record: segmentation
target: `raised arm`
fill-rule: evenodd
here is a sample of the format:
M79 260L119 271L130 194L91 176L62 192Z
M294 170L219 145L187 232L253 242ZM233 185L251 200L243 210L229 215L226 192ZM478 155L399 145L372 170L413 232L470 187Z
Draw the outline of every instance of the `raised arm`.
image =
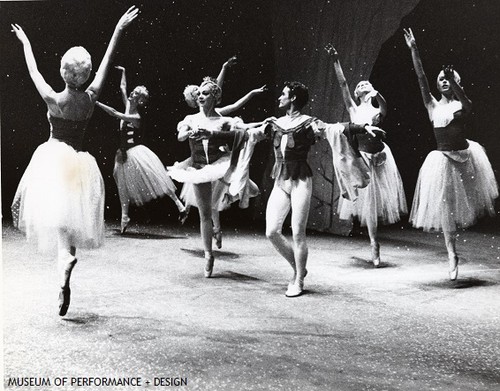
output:
M466 112L470 113L472 110L472 103L470 99L466 95L463 89L460 85L455 78L455 73L452 66L446 66L443 70L445 79L449 81L452 90L454 94L461 103L462 105L462 109Z
M237 56L233 56L227 60L223 65L219 74L217 77L217 84L221 89L222 87L227 70L237 62Z
M328 44L325 49L329 55L333 57L334 61L334 68L339 85L340 86L344 102L346 109L350 112L356 105L354 101L351 96L347 82L340 64L338 52L336 50L331 44Z
M126 72L124 67L120 66L115 66L115 68L121 71L120 91L122 96L122 100L126 108L128 101L127 89Z
M428 107L432 104L435 100L430 91L429 85L424 71L419 53L413 33L410 27L408 30L404 29L403 28L405 40L408 47L410 48L412 57L413 65L417 76L420 89L424 104Z
M25 59L30 76L38 92L44 101L49 105L56 103L56 93L52 88L45 80L39 71L37 67L36 61L32 49L31 44L27 36L20 26L16 24L11 24L12 30L23 45Z
M138 114L132 114L134 115L126 114L122 113L111 107L101 103L102 102L96 102L96 106L102 109L107 113L110 115L122 120L132 123L135 127L139 127L140 123L140 115Z
M229 114L239 109L245 105L251 98L267 90L266 85L262 86L262 87L252 90L245 95L233 104L225 106L221 108L217 109L217 110L220 114L224 116Z
M373 89L370 93L367 94L365 99L369 100L374 99L377 101L380 112L377 116L377 121L375 122L379 123L386 116L387 112L387 104L385 99L377 90Z
M94 102L96 102L101 92L108 70L110 64L114 55L117 43L123 31L137 16L139 11L135 6L131 6L121 17L116 26L103 58L94 79L87 90L90 94Z

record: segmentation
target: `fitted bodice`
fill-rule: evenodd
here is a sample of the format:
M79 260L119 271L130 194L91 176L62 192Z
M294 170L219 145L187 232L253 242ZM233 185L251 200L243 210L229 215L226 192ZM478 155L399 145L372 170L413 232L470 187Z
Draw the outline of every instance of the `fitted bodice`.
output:
M50 126L51 138L53 138L66 143L79 152L82 148L83 140L89 119L81 120L71 120L53 116L48 113L48 119Z
M365 125L365 124L378 126L380 121L380 109L373 106L359 106L350 112L351 122L360 125ZM380 139L372 137L369 133L361 133L355 135L358 145L358 150L369 153L376 153L382 151L384 147L383 143Z
M140 144L141 135L140 133L140 129L134 127L128 122L124 121L121 126L120 131L120 148L126 150L131 148L136 145Z
M199 140L189 138L189 142L193 167L200 168L208 164L215 162L223 156L228 154L227 142L218 138ZM184 120L179 123L178 129L186 124L191 129L195 130L199 128L215 131L230 131L237 123L241 122L241 119L221 116L219 117L205 117L199 114L187 116Z
M462 109L461 102L455 101L447 104L435 106L431 113L430 117L434 127L434 133L437 145L437 149L441 151L451 151L462 150L468 148L468 143L465 137L465 130L468 117Z

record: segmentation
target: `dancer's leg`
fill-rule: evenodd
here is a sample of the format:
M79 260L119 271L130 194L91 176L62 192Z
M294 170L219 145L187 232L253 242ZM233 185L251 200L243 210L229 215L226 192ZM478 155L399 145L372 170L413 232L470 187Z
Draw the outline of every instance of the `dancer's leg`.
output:
M222 236L220 218L220 213L217 209L212 209L213 234L214 238L216 242L216 246L220 249L222 246Z
M57 234L58 236L58 268L59 282L61 289L59 296L59 315L64 316L67 312L70 302L70 280L72 271L77 261L75 257L76 253L76 248L72 246L66 230L59 229Z
M377 220L369 216L366 221L367 225L368 232L370 240L371 250L371 260L376 268L380 265L380 246L378 240L378 231Z
M310 207L310 203L312 192L312 181L310 177L306 180L300 180L296 182L291 192L291 200L292 216L291 221L294 246L294 255L296 267L296 277L295 284L302 284L306 273L306 266L308 254L308 250L306 236L306 229Z
M130 198L129 198L127 189L126 188L126 184L121 180L119 176L115 175L115 181L117 186L121 207L121 233L125 233L129 222L130 222L129 213ZM115 173L117 169L123 170L123 165L119 163L115 163Z
M455 280L458 275L458 257L456 253L456 231L443 231L445 240L445 244L447 249L449 262L449 272L450 280Z
M198 208L200 219L200 231L204 248L205 258L207 260L207 264L205 268L205 276L210 277L212 272L214 260L212 249L212 237L213 233L212 222L212 186L210 182L208 183L194 184L193 186L194 192L198 206Z
M168 197L170 197L174 202L180 213L185 212L186 208L184 205L177 196L176 193L170 190L168 190L167 193Z
M296 275L296 268L294 255L294 251L292 246L282 233L282 227L285 219L291 207L290 196L279 187L275 185L270 195L266 210L266 235L276 249L288 262Z

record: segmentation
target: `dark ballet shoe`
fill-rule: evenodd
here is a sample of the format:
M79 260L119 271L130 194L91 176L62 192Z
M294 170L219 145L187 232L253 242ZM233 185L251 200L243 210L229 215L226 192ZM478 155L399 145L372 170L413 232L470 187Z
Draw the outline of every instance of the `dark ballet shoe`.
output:
M68 265L65 270L65 277L64 286L62 286L60 291L58 301L59 299L59 316L65 316L69 308L71 292L70 287L70 280L72 271L77 262L75 257Z
M213 236L215 240L216 245L218 249L221 249L222 245L222 233L220 230L213 233Z
M211 257L205 258L206 262L207 262L204 271L204 277L206 278L210 278L212 274L213 270L214 262L214 256L212 255L209 256Z
M65 286L67 287L62 287L60 292L59 295L59 315L62 316L66 315L67 312L69 308L70 302L71 291L69 286Z

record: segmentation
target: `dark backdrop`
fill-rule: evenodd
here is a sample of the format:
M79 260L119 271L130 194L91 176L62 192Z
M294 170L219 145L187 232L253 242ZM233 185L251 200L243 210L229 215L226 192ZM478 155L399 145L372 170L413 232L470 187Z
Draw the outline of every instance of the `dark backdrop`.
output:
M227 73L222 104L231 103L247 91L266 83L271 91L249 103L239 114L247 122L277 114L275 102L284 80L299 79L310 86L312 99L306 111L331 123L347 119L330 60L321 53L324 45L331 40L338 47L346 76L352 89L361 78L369 78L389 102L389 113L384 125L388 133L388 140L400 169L410 204L419 167L426 155L434 146L431 128L424 109L401 28L409 25L414 30L431 87L442 64L453 63L461 75L464 88L475 105L474 126L470 136L485 146L498 177L500 167L498 126L499 100L500 6L496 0L471 1L433 0L350 0L339 2L320 0L229 1L199 0L174 2L156 1L136 3L141 9L140 17L128 29L120 42L114 64L127 67L129 87L144 83L152 93L147 115L148 126L145 142L167 165L184 158L190 153L187 143L177 143L175 132L177 122L193 111L184 104L182 92L185 85L199 82L204 75L217 75L223 62L231 55L237 54L240 62ZM10 22L20 23L30 37L41 73L56 90L64 88L59 73L59 59L70 46L83 45L92 55L96 70L118 18L131 3L122 1L70 1L64 2L0 2L0 36L2 164L2 211L5 218L10 218L10 204L20 178L35 148L49 137L45 106L35 89L26 69L21 45L10 30ZM119 217L119 204L112 175L113 158L118 140L118 122L97 108L87 131L85 148L96 157L106 183L106 219ZM264 193L246 212L233 207L222 219L262 219L270 184L265 172L269 159L269 143L258 144L250 173ZM320 230L347 232L336 225L334 188L326 188L315 178L315 201L309 225ZM173 204L168 198L131 211L137 219L165 221L168 215L177 214ZM111 68L101 100L121 110L118 72ZM316 170L321 159L318 154L329 153L320 142L310 156Z

